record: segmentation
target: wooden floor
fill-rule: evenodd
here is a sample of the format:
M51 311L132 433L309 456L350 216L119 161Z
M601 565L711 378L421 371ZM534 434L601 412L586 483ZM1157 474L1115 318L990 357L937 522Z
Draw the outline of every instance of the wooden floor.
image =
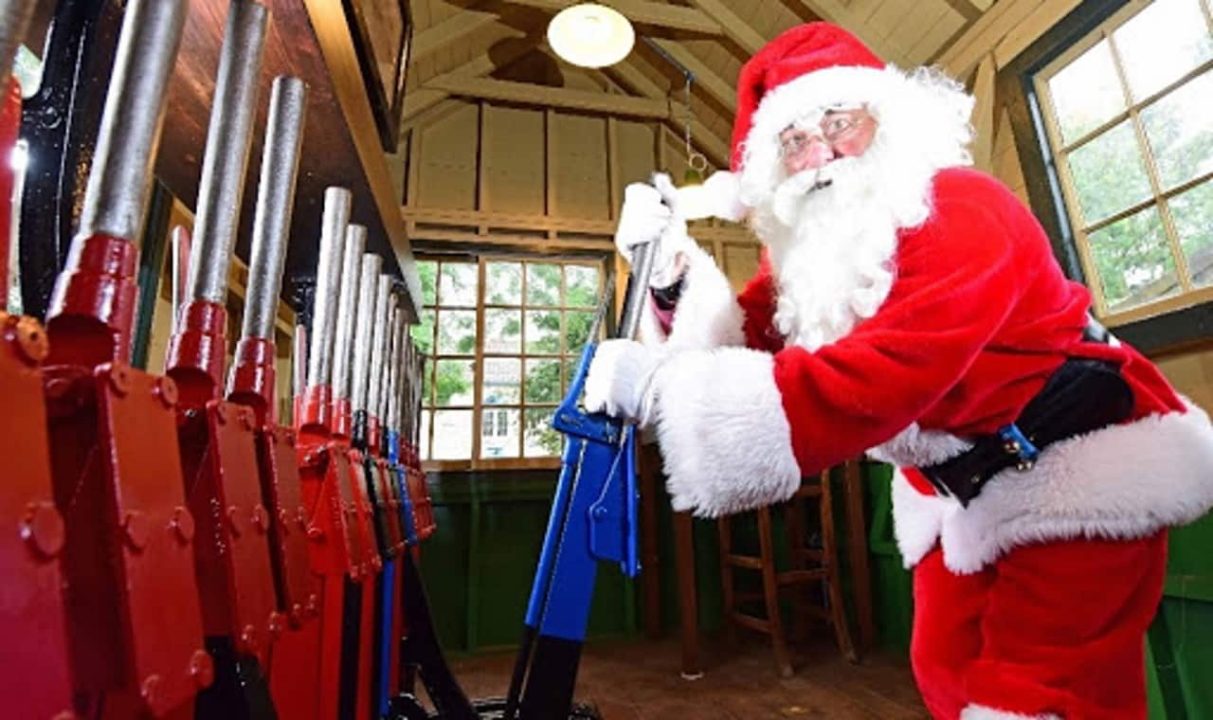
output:
M582 660L577 700L596 704L604 720L756 720L798 718L827 718L831 720L919 720L929 718L918 697L905 658L875 654L856 667L843 662L835 647L825 642L800 649L794 657L796 672L792 678L780 679L769 648L756 635L752 640L743 634L734 654L725 653L722 647L715 646L705 649L705 676L697 681L684 681L679 675L679 645L673 641L601 641L588 645ZM469 696L480 698L504 695L514 659L511 652L463 658L454 662L456 673Z

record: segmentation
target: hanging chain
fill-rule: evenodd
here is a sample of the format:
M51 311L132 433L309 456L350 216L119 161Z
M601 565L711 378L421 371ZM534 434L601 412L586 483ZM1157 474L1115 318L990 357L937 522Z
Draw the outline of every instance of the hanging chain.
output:
M688 72L685 76L685 122L684 126L685 136L686 150L688 162L693 153L692 140L692 124L693 116L691 104L692 98L692 86L694 75Z
M686 114L684 128L686 151L688 167L698 173L705 172L708 164L705 156L695 151L692 144L692 126L693 122L692 99L692 89L694 74L688 71L684 74L686 79L685 88L685 108Z

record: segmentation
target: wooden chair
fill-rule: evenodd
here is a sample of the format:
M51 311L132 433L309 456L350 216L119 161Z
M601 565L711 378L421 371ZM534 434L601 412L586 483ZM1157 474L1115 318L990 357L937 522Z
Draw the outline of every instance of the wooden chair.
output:
M800 640L807 634L807 621L812 618L823 620L832 627L839 649L849 662L858 662L858 656L851 638L840 580L835 527L829 478L827 472L816 478L806 480L789 502L776 506L784 511L785 531L790 567L781 570L776 567L775 539L773 535L772 506L756 510L759 556L745 555L733 552L733 518L725 516L718 521L723 597L727 632L732 636L735 624L769 635L772 640L777 668L784 678L793 674L780 603L781 595L786 595L791 602L794 634ZM734 573L737 569L761 573L762 592L740 593L736 591ZM805 505L817 502L819 513L820 543L811 543L805 515ZM743 603L760 600L766 612L764 616L749 615L741 610ZM808 587L820 583L822 603L812 603Z

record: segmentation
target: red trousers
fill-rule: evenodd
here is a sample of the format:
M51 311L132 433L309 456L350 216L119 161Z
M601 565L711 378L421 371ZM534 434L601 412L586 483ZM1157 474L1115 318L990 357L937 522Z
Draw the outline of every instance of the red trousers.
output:
M1133 541L1077 540L1051 542L1014 548L977 574L957 575L946 568L939 547L924 557L914 570L915 613L911 657L915 677L928 709L936 719L1018 717L1060 717L1069 720L1128 720L1146 717L1143 639L1161 598L1166 560L1166 532Z

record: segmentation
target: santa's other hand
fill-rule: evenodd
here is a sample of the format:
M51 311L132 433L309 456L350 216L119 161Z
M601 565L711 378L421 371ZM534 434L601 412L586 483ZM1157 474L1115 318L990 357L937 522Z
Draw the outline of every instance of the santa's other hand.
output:
M603 341L597 348L586 378L584 404L588 412L602 412L617 418L635 421L644 426L651 421L654 402L652 379L659 363L657 352L653 349L632 340L617 339Z
M626 187L618 225L615 236L615 243L619 253L630 263L636 246L655 242L667 229L673 220L673 214L671 208L663 202L662 194L651 185L644 183L632 183Z

